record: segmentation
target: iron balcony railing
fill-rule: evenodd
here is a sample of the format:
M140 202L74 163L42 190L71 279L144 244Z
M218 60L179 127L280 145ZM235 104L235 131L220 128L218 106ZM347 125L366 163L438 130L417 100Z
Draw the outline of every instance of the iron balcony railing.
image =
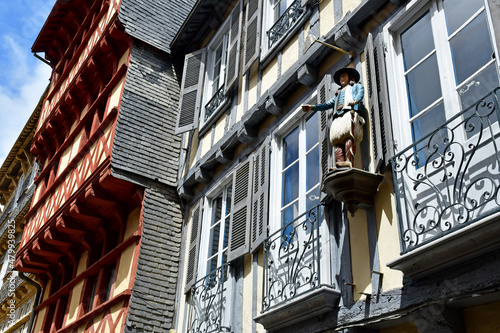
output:
M267 32L268 39L268 43L269 49L292 27L298 20L304 11L305 9L301 5L301 0L295 0L287 9L275 23Z
M499 102L500 86L471 106L454 116L421 140L402 151L392 158L394 184L400 230L402 253L406 253L417 247L471 224L500 210L500 157Z
M321 206L319 205L306 212L271 235L264 242L264 278L263 289L262 312L267 311L277 306L313 290L321 286L320 257L320 237L319 230Z
M190 307L188 333L230 332L230 328L225 326L223 317L228 304L227 300L226 289L224 285L228 278L228 265L224 264L196 282L191 289L190 294Z
M204 121L206 122L219 108L226 100L226 96L224 92L224 84L215 94L207 104L206 103L205 110Z

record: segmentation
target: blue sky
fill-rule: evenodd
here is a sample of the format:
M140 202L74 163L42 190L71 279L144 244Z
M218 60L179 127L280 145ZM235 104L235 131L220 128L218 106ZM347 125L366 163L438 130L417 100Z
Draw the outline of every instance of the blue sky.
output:
M0 0L0 167L4 162L6 157L37 104L42 94L49 82L50 72L50 67L34 57L31 52L31 48L36 38L56 0Z

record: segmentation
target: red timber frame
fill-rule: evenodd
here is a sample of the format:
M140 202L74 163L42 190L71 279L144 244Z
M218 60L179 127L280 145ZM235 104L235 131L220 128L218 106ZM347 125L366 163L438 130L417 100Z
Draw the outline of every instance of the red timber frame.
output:
M118 20L118 0L58 0L33 47L34 52L44 52L53 69L51 86L43 105L37 129L33 139L31 151L43 168L35 180L37 188L34 201L26 217L27 223L16 259L15 266L17 270L36 274L45 289L51 281L48 295L36 309L47 308L43 321L42 332L70 332L87 323L89 331L120 330L116 326L127 313L131 291L128 289L110 299L98 293L90 310L83 309L84 300L81 299L77 320L65 326L72 289L79 282L85 280L84 293L88 291L89 277L95 276L100 287L117 276L108 268L118 265L121 253L130 246L135 244L135 260L137 260L142 228L142 220L137 231L127 239L123 239L128 217L131 212L142 207L144 195L143 189L131 183L117 179L111 175L111 153L120 102L116 105L110 105L111 98L118 86L121 101L124 80L130 58L122 59L131 50L132 40L124 32ZM90 254L87 267L82 274L76 274L81 254L86 251ZM117 319L113 322L110 309L121 301L123 305ZM68 149L73 152L67 163L61 167L61 161ZM94 318L101 314L105 314L99 323L91 324Z

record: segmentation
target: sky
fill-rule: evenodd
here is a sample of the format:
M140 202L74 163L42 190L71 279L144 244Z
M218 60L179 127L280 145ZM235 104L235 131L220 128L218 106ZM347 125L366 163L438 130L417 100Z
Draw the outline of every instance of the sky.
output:
M37 104L43 92L48 84L51 71L49 66L33 56L31 48L56 0L0 0L0 166L4 164L5 159Z

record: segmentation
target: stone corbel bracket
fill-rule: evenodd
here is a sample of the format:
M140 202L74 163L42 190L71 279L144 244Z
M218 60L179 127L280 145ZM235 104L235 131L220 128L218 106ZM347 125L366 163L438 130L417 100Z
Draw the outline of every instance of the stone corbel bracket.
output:
M335 200L343 202L353 217L358 208L364 209L368 208L373 204L373 200L378 190L379 185L383 179L382 175L375 174L362 170L354 168L339 168L328 172L324 175L322 191L330 195L332 195Z

